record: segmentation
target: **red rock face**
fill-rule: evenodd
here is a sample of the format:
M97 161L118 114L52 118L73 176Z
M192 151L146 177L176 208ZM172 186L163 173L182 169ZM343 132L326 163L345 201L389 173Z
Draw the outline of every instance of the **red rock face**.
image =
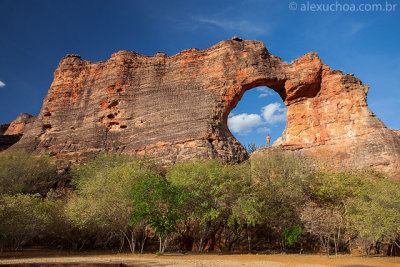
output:
M5 135L21 135L25 132L25 128L27 128L29 124L33 122L35 119L36 118L26 113L22 113L10 124L4 134Z
M336 166L376 166L391 168L400 161L400 139L394 131L387 128L369 109L366 102L368 87L351 75L332 70L321 62L317 54L310 53L289 64L270 54L263 43L256 41L226 40L204 50L189 49L170 57L162 53L150 57L127 51L118 52L105 62L89 62L76 55L69 55L62 59L54 75L54 79L37 119L27 127L22 138L12 149L26 149L37 153L78 154L105 150L144 155L173 162L193 158L217 158L227 162L238 162L248 158L244 148L232 135L227 126L228 113L235 107L245 91L261 85L270 87L280 95L288 108L288 123L279 145L288 149L300 149L304 154L324 159Z

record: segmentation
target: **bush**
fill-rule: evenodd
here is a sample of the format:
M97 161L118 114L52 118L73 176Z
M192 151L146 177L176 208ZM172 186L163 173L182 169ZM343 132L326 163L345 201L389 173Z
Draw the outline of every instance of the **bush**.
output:
M155 166L148 161L131 157L125 155L107 154L99 154L95 159L84 165L75 166L72 171L77 189L75 193L70 198L67 204L66 213L72 224L87 236L95 238L95 245L98 244L105 246L119 243L121 249L124 245L126 240L132 252L134 252L137 239L141 236L143 243L146 237L144 225L138 224L130 226L130 216L134 207L130 189L135 185L138 178L143 176Z
M246 224L254 224L256 219L256 213L250 206L254 201L254 196L249 192L251 183L249 166L247 163L238 165L226 165L214 160L195 160L189 162L179 163L172 167L167 174L167 178L176 186L182 189L187 195L184 207L186 218L183 235L190 235L196 245L198 251L203 251L208 241L213 239L215 243L222 244L216 240L218 234L220 239L224 238L224 247L231 250L234 244L239 241L241 229ZM252 214L255 218L251 219Z
M3 194L0 198L0 235L1 237L0 241L3 248L10 248L14 250L19 250L30 241L34 238L43 235L49 222L49 213L51 212L52 204L51 202L42 200L38 194L33 195L27 194L19 194L11 195Z
M375 247L375 253L379 253L381 244L392 240L396 240L400 232L400 187L399 183L384 178L382 179L376 179L364 184L355 197L349 200L348 216L351 228L364 243L366 252L369 256L372 247Z
M53 183L55 183L57 174L57 166L51 162L49 156L34 156L28 153L21 151L12 151L10 152L4 152L0 153L0 194L34 193L39 192L44 196L50 189Z
M140 177L132 189L133 201L133 211L131 215L131 225L135 225L144 221L146 225L148 225L152 227L159 238L159 253L163 254L166 248L168 239L168 235L176 231L177 222L181 219L183 213L182 210L182 205L184 201L184 195L178 188L174 186L163 177L153 173L148 173L145 175Z
M257 185L257 189L259 193L260 201L264 202L262 209L262 213L263 223L271 229L280 237L282 236L284 229L291 228L301 224L300 217L301 211L308 199L308 197L304 192L303 188L305 179L309 173L309 169L301 158L292 155L288 155L277 152L271 152L266 156L257 155L252 158L252 177ZM281 250L286 251L286 243L285 239L280 239Z

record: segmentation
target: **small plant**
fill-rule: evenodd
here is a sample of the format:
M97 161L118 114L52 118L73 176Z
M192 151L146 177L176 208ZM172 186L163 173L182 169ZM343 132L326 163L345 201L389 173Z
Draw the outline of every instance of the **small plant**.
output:
M247 153L250 154L256 151L256 150L260 148L260 146L258 146L254 143L248 143L246 147L245 148Z

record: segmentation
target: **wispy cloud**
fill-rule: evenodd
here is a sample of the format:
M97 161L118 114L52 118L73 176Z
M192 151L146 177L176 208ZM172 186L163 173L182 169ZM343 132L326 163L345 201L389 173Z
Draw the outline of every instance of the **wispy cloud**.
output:
M262 115L264 119L267 123L273 124L279 122L283 122L286 120L287 116L287 108L282 106L280 103L275 102L268 105L262 108Z
M261 98L274 95L274 92L270 89L266 87L257 87L257 91L261 92L261 94L257 97L260 98Z
M270 25L259 25L246 19L236 19L232 20L219 18L201 17L192 17L193 20L197 22L202 24L206 24L217 27L225 31L230 33L235 34L246 36L258 36L268 34L270 31Z
M244 113L236 115L230 115L228 118L228 126L230 130L234 133L245 136L252 132L256 128L257 133L263 133L270 132L270 129L267 127L262 127L258 128L256 127L262 126L269 125L267 124L273 125L279 122L285 122L286 120L287 108L279 103L275 102L263 107L261 110L261 114L250 114Z
M350 37L354 36L355 35L364 29L367 25L368 24L357 22L350 22L352 23L348 23L348 25L346 35Z
M0 81L0 88L4 87L6 84L4 82Z

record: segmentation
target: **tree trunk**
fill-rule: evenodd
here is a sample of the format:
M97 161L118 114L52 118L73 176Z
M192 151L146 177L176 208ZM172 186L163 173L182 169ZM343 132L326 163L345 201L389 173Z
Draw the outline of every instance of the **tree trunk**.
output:
M167 244L167 242L168 238L166 238L165 237L164 242L162 246L162 249L161 254L164 254Z
M329 259L329 255L330 243L330 237L327 237L326 242L326 246L327 256Z
M204 238L202 237L200 237L198 248L198 251L201 252L203 251L204 243L203 245L204 241Z
M147 239L147 235L145 234L142 239L141 242L141 249L140 253L143 254L144 247L146 239Z
M334 236L334 240L335 254L337 257L337 240L335 234L332 236Z
M251 240L252 242L251 238L251 234L248 224L247 227L247 231L248 247L249 253L251 253L252 245Z

